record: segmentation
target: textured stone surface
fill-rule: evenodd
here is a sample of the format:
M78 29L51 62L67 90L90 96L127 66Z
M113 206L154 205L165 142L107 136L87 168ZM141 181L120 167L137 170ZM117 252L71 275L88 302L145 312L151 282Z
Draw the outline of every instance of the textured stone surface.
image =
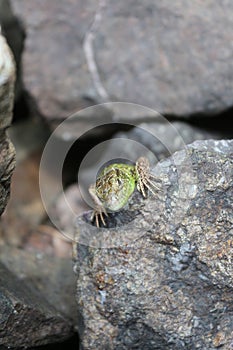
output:
M10 192L10 188L11 176L15 166L15 151L13 146L9 139L4 134L0 132L0 215L2 214L8 201Z
M12 112L14 95L14 91L15 71L11 53L10 54L9 48L4 38L0 35L0 102L0 216L4 210L9 197L10 187L10 181L11 177L15 164L15 153L14 148L12 144L6 134L5 129L10 125L12 117Z
M47 227L47 230L41 226L25 239L20 248L12 245L0 245L0 263L4 264L13 274L19 278L20 282L26 285L30 293L30 288L37 291L36 299L37 305L47 303L53 311L54 316L58 321L61 316L67 325L62 332L63 338L68 337L73 331L73 326L76 325L77 315L75 296L75 277L72 268L72 261L71 256L72 251L70 243L66 243L66 252L64 245L61 245L62 235L54 229ZM30 327L36 326L36 321L33 314L37 312L37 306L32 313L32 319L30 320L25 319L25 326L30 332ZM51 322L50 329L48 328L46 335L45 340L48 344L50 336L54 337L53 341L58 342L54 336ZM42 327L48 327L47 318L48 314L46 312L41 320L41 324L45 323ZM33 338L30 339L31 347L33 344ZM17 277L14 286L16 287L18 282ZM43 342L43 335L39 341ZM54 231L52 237L51 232Z
M12 1L12 5L17 15L24 21L27 34L27 38L25 43L24 64L24 78L26 87L30 93L34 96L43 115L55 118L64 117L80 108L86 107L89 103L82 99L86 87L92 87L91 78L88 73L84 55L82 51L82 44L83 38L91 23L98 4L95 0L83 0L76 2L72 0L62 1L51 0L49 3L45 1L36 0L28 2L24 1ZM41 67L39 69L38 61Z
M23 90L22 74L21 59L25 34L22 24L17 17L13 14L10 2L9 0L0 0L0 22L1 30L5 37L13 53L16 64L16 74L15 93L15 97L16 101L21 97Z
M197 0L188 3L184 0L171 1L167 0L156 2L149 0L144 1L84 0L77 2L52 0L48 3L44 1L12 0L15 11L25 21L28 35L24 60L26 86L36 99L43 115L53 118L66 117L71 113L92 103L109 100L134 102L151 107L162 113L187 116L194 113L212 114L232 107L232 85L233 79L232 44L233 6L230 0L219 2L208 1L204 2Z
M226 350L231 349L233 344L233 318L232 313L233 291L233 269L232 265L233 223L232 209L233 187L233 141L197 141L188 147L188 151L179 151L171 157L160 162L152 171L161 181L162 189L155 198L151 196L144 200L137 191L125 211L109 215L107 222L108 228L100 230L89 224L90 214L87 213L77 221L77 241L84 244L77 244L76 270L78 275L77 292L78 309L80 316L77 321L82 342L82 349L168 349L173 350L202 349L211 350L219 348Z
M12 116L12 112L14 96L15 69L14 63L13 62L12 55L4 37L0 35L0 53L1 51L0 60L0 130L1 130L7 127L11 124Z
M53 341L56 342L60 341L68 337L71 333L71 327L69 323L59 315L55 309L46 301L38 296L38 292L15 277L7 268L0 264L0 346L13 347L17 348L24 347L36 346L49 343Z

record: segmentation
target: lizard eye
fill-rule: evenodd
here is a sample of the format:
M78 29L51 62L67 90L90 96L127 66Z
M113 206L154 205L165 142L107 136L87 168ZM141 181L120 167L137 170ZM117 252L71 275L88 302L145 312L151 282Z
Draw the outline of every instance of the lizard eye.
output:
M118 185L121 186L122 184L122 180L118 179L117 178Z

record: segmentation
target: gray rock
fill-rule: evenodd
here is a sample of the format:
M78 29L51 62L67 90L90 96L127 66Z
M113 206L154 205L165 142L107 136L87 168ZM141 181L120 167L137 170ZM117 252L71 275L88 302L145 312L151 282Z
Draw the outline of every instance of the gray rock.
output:
M49 308L54 312L54 316L58 320L62 317L62 322L66 323L67 327L62 332L64 338L69 337L73 331L72 327L76 322L77 315L75 297L75 277L72 270L72 263L70 255L59 257L53 252L51 253L52 247L45 244L41 249L37 249L28 243L20 248L5 244L0 246L0 262L17 277L15 283L18 283L18 279L27 287L29 287L29 291L32 289L37 291L37 304L48 302ZM42 326L47 328L47 343L50 337L54 337L54 343L58 342L54 336L52 325L46 324ZM30 321L25 318L25 326L30 332L31 322L36 326L36 321L33 315ZM35 233L33 239L42 245L38 238L46 238L40 231L40 235L37 239ZM47 323L47 318L48 314L46 313L41 321ZM33 345L33 339L31 339L30 347ZM39 341L44 342L43 337ZM48 252L50 247L50 255ZM35 313L38 311L35 308ZM27 321L30 324L26 325Z
M220 347L225 350L229 350L233 343L233 319L232 314L233 288L233 268L232 264L233 254L233 217L232 213L233 183L233 140L211 141L197 141L184 150L178 152L157 164L153 171L161 182L162 189L155 198L151 195L145 200L137 191L126 209L114 214L108 214L107 227L100 230L90 224L90 213L86 213L77 220L77 247L75 269L78 275L77 292L78 309L80 316L77 321L83 349L167 349L176 350L199 349L212 350Z
M26 0L19 1L13 0L13 4L17 14L23 18L27 27L28 37L24 60L26 86L38 102L41 112L47 117L55 118L64 117L90 104L111 100L133 102L153 108L162 113L186 116L199 113L211 115L232 107L232 84L233 80L232 45L231 37L233 21L232 13L233 7L231 0L219 2L208 1L202 4L197 0L188 3L184 0L178 0L171 2L167 0L156 2L150 0L142 1L87 0L76 3L71 0L64 2L50 1L50 5L36 1L30 3Z
M10 188L11 178L13 171L15 167L15 151L13 146L11 142L4 134L0 132L0 215L2 214L5 208L9 198L10 192Z
M24 89L23 85L22 76L22 70L21 61L24 43L25 35L24 28L22 24L18 18L13 14L10 2L9 0L0 0L0 22L1 30L5 37L12 51L16 65L16 73L15 94L15 98L16 102L22 95Z
M36 291L31 288L20 280L1 264L0 265L0 346L19 348L36 346L59 341L66 339L71 333L71 325L57 313L50 304L39 296Z
M201 5L198 0L187 5L187 1L181 0L172 2L165 0L158 2L148 0L143 2L125 1L108 3L93 45L97 65L105 88L109 95L115 99L133 102L151 107L165 114L187 115L195 113L209 114L219 112L232 106L231 92L232 72L232 62L230 62L230 47L228 38L233 22L231 12L232 4L229 0L222 3L207 2Z
M15 68L12 55L4 37L0 35L0 53L1 51L0 60L0 117L0 130L7 128L11 124L12 116L12 112L14 96L15 71Z
M49 4L38 1L29 2L25 1L18 2L13 0L12 4L15 14L22 19L25 25L27 36L23 61L24 75L24 79L26 88L35 98L38 104L40 110L44 116L54 118L65 117L70 114L89 105L89 101L84 98L81 84L84 88L92 85L91 78L87 72L87 68L84 55L82 51L82 44L83 38L91 23L96 10L97 5L96 1L88 0L75 2L71 0L60 2L55 0L51 0ZM39 66L44 67L39 69ZM38 59L40 63L38 66Z
M14 96L14 91L15 71L11 53L10 54L9 48L4 38L0 34L0 103L0 216L4 210L9 197L10 187L10 181L11 177L15 164L15 153L14 148L12 144L6 134L5 129L10 125L12 117L12 112Z

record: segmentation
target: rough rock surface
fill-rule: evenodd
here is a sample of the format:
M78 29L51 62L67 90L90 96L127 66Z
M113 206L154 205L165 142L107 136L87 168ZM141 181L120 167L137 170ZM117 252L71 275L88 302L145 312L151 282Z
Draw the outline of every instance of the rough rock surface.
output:
M50 306L48 302L38 297L37 292L16 278L10 271L0 264L0 346L20 348L45 344L49 342L63 340L71 333L71 326Z
M43 1L37 0L30 2L22 0L20 2L12 0L12 5L15 13L24 21L27 34L27 38L25 43L24 62L23 66L24 70L24 79L26 87L36 99L40 110L44 116L50 116L53 118L64 117L80 108L88 106L89 102L82 98L86 88L92 86L91 78L88 73L84 55L82 51L82 44L83 38L93 19L98 3L92 0L88 0L75 2L73 0L61 1L52 0L48 3ZM83 92L81 86L83 86Z
M18 18L13 14L10 2L9 0L0 0L0 21L1 31L4 35L13 53L16 65L16 72L15 95L16 102L21 96L23 91L22 72L21 60L22 54L25 35L24 29L22 24Z
M12 0L15 11L25 22L28 34L24 59L25 81L28 89L36 99L43 115L53 118L64 117L89 104L108 100L133 102L151 107L164 114L187 115L201 113L208 115L222 111L232 106L232 84L233 80L232 43L233 5L230 0L219 2L208 1L204 2L197 0L188 3L184 0L171 1L167 0L156 2L151 0L141 1L88 0L76 2L50 0L49 4L43 1Z
M20 279L20 283L25 284L25 288L29 286L29 291L32 289L37 291L36 300L37 305L42 304L46 302L49 306L48 313L44 313L41 324L46 323L51 309L58 323L63 322L67 325L62 332L62 338L67 338L74 332L73 327L76 323L77 315L75 297L75 277L72 270L71 246L67 244L67 251L69 247L69 255L63 256L57 254L56 247L52 246L51 237L46 236L44 232L38 228L37 232L32 232L31 234L20 248L7 245L0 245L0 262L16 276ZM56 344L59 341L52 329L52 323L50 329L47 324L42 326L48 329L37 342L44 343L51 343L51 337ZM34 342L31 328L36 324L36 315L39 307L35 307L31 314L31 318L29 321L25 320L25 327L31 335L31 344L28 340L28 344L32 346ZM59 233L57 233L57 239L55 243L58 247ZM16 279L15 286L18 281Z
M11 177L15 164L15 153L14 148L12 144L6 134L5 129L11 124L13 103L14 96L14 92L15 70L11 54L4 38L0 34L0 103L0 216L4 210L9 197L10 187L10 181Z
M82 349L159 349L177 350L200 349L211 350L219 348L229 350L233 345L233 316L232 312L233 292L233 230L232 200L233 196L233 141L210 141L195 141L186 151L182 150L157 164L153 171L161 181L162 191L158 192L157 197L150 196L145 200L136 191L127 209L115 214L109 214L107 221L108 227L101 230L89 224L90 213L83 214L77 221L77 252L75 268L78 275L77 292L78 309L80 316L77 321L82 342Z
M13 146L10 140L0 131L0 215L2 214L5 208L9 198L10 192L10 184L12 173L14 169L15 165L15 151Z

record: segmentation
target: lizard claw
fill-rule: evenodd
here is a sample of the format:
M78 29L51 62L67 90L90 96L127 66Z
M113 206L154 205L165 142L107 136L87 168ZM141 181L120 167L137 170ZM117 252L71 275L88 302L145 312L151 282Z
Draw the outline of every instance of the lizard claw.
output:
M153 195L156 195L155 190L158 191L162 189L155 184L155 180L151 179L156 179L155 175L151 174L150 171L150 167L149 162L146 158L142 157L141 156L136 163L136 170L138 177L137 188L139 192L141 192L144 197L146 197L146 193L145 191L146 187Z
M107 218L108 215L104 207L96 207L93 211L91 218L92 223L95 220L96 225L99 229L100 225L99 218L101 222L105 227L106 225L106 223L104 219L104 214Z
M93 212L91 218L91 222L93 222L95 220L96 225L99 229L100 225L100 221L105 227L106 225L106 223L104 219L104 214L107 218L108 215L105 208L102 204L101 202L96 195L95 190L95 186L93 183L89 188L89 192L95 204Z

